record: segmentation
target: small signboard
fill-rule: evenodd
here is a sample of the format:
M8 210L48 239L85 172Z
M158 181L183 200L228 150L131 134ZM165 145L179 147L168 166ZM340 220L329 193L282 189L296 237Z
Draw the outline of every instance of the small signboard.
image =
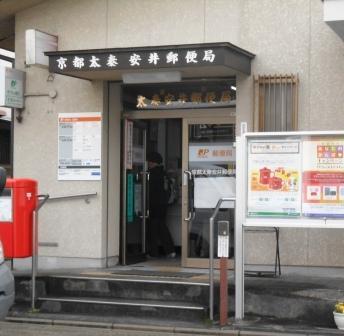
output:
M24 92L25 76L25 72L15 69L8 67L0 66L0 106L3 106L11 108L24 108Z
M229 222L227 221L218 221L218 249L217 253L219 258L228 258L229 256Z

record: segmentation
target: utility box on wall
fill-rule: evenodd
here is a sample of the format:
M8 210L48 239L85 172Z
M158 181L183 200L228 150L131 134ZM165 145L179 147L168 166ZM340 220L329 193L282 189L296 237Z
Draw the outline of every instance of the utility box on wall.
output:
M0 239L3 245L5 258L23 258L32 256L33 213L37 206L37 181L30 179L7 179L6 185L5 189L0 197Z
M49 62L49 57L44 55L44 52L51 51L57 51L58 41L58 37L44 32L39 31L35 29L28 29L25 33L26 55L26 65L31 65L48 66Z

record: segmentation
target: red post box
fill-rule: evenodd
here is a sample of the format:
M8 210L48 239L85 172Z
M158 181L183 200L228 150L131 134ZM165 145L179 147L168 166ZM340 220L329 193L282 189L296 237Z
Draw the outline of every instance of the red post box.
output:
M37 181L30 179L7 179L5 190L0 197L0 238L3 244L5 257L8 258L23 258L32 256L33 213L37 205Z
M260 183L265 185L268 184L269 184L270 176L271 174L271 170L265 167L261 169L260 170Z

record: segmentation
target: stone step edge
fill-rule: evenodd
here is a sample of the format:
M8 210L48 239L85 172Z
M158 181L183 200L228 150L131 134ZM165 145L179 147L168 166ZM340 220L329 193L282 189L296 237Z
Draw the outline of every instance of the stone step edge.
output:
M192 302L193 303L174 301L169 301L133 299L119 299L113 298L109 299L86 297L81 298L79 297L52 297L48 296L46 297L38 297L37 300L40 301L49 301L69 303L75 303L88 304L90 303L95 304L99 304L121 306L144 307L164 308L173 309L196 310L204 311L208 308L202 305Z
M209 287L209 283L207 282L188 281L178 280L173 280L157 278L157 279L140 276L136 278L128 278L120 276L121 277L106 277L88 276L84 276L52 275L47 276L38 276L38 277L54 279L88 280L90 281L94 280L101 281L126 282L142 283L163 284L179 285L202 286Z

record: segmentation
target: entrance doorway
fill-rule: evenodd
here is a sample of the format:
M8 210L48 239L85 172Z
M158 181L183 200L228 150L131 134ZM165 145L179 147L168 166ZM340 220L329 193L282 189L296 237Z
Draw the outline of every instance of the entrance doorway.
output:
M163 164L169 180L169 200L167 210L166 223L172 238L180 265L184 267L208 267L209 245L209 219L218 199L234 192L233 187L235 183L235 154L234 150L235 132L235 118L231 117L218 115L218 111L210 118L199 117L183 118L178 110L178 115L169 114L169 118L160 118L155 114L152 119L145 115L139 114L131 118L124 118L124 146L123 183L122 230L122 264L129 264L146 260L149 249L147 238L149 226L149 173L147 161L147 154L151 152L158 152L162 156ZM225 208L220 211L219 219L230 220L233 238L234 216L234 204L227 204ZM233 239L231 239L229 255L233 256ZM160 253L164 259L164 250L162 246ZM202 115L206 114L204 109Z
M123 263L128 264L141 261L148 257L150 249L148 235L149 235L151 215L149 211L150 205L150 193L151 181L147 158L150 153L159 153L162 158L162 163L165 172L164 187L167 197L166 201L167 207L166 225L173 241L176 257L181 258L181 225L180 220L182 210L181 206L182 162L182 121L179 117L169 119L151 119L133 120L125 119L124 124L126 141L125 142L126 151L131 153L126 153L124 172L125 196L123 211L125 215L122 222L122 249ZM162 245L159 251L162 259L166 253ZM152 236L159 240L159 234L153 232Z
M200 267L205 268L209 267L209 221L219 199L225 197L235 197L235 123L229 117L219 118L189 118L183 119L183 172L184 176L183 187L183 245L182 262L184 267ZM234 203L226 202L220 211L217 220L224 220L229 221L230 229L229 257L233 259L234 253ZM214 242L214 255L217 256L217 238ZM217 225L215 225L215 237L217 237ZM234 264L230 262L230 268Z

